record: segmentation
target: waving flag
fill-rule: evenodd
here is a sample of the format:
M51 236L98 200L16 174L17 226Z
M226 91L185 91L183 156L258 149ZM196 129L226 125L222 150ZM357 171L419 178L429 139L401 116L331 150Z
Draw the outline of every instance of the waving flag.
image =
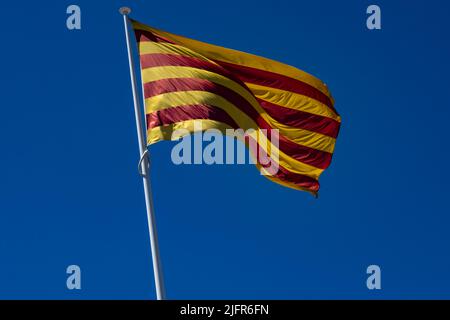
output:
M161 140L169 140L176 129L186 129L190 132L196 132L195 121L201 121L202 130L214 128L223 131L227 128L257 129L266 129L270 136L270 129L278 129L279 146L269 145L278 150L278 172L266 177L282 185L316 194L319 189L318 177L330 164L341 120L339 115L335 109L333 100L325 84L316 78L300 70L285 64L254 55L205 43L152 28L132 20L132 24L138 42L147 121L147 143L152 144Z

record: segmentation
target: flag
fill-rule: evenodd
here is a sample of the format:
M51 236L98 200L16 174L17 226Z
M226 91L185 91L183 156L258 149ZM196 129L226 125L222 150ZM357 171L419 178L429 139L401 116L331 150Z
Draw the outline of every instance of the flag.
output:
M277 171L265 177L279 184L296 189L307 191L317 196L319 188L318 177L330 165L340 126L341 119L334 107L334 101L326 85L318 79L307 73L288 65L258 56L202 42L159 30L131 20L138 44L140 58L141 74L144 94L148 145L164 140L172 139L172 133L178 129L186 129L190 134L197 131L195 123L201 122L201 130L214 128L224 132L228 129L262 129L269 142L263 149L267 153L276 149L278 157ZM278 145L272 144L270 135L277 131ZM265 170L258 159L257 165L260 170Z

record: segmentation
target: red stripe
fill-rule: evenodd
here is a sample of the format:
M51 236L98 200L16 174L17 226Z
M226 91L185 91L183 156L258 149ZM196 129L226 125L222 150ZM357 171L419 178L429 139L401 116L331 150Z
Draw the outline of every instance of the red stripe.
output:
M181 55L177 54L159 53L149 53L147 54L141 54L140 56L141 68L143 69L152 67L169 66L182 66L191 67L214 72L229 78L233 74L221 66L209 61L194 57Z
M315 193L318 191L320 186L318 180L315 179L308 176L292 172L288 170L279 164L278 171L270 177L278 178L282 181L291 183L299 187L307 189ZM249 147L253 155L257 156L257 159L266 159L269 158L263 149L259 150L256 143L250 143L249 144L250 140L255 141L255 140L247 136L245 142L247 147ZM264 163L268 163L267 160L264 160Z
M194 57L184 56L176 54L163 54L154 53L150 54L144 54L140 55L140 60L142 69L154 67L171 66L179 66L190 67L208 71L216 73L232 80L236 82L253 95L244 83L232 73L221 66L211 62Z
M260 129L267 129L267 135L270 140L272 128L251 105L249 102L233 91L227 88L204 79L188 78L171 78L150 82L144 84L144 96L147 98L165 93L180 91L199 90L214 93L221 96L237 107L257 123ZM280 150L295 159L318 168L324 169L328 167L331 162L332 154L297 144L279 134L279 146Z
M339 122L333 119L309 113L284 107L258 98L256 98L263 109L274 119L279 122L293 127L300 128L319 133L335 138L337 138L339 132L340 124Z
M220 109L206 105L185 105L187 106L182 106L159 110L147 115L147 120L148 128L172 125L178 122L195 119L206 119L215 120L227 124L231 127L237 129L238 127L234 121L225 113ZM318 191L319 185L318 181L308 176L295 173L289 171L283 167L279 165L278 172L272 176L281 180L292 183L300 187L305 188L313 192ZM259 150L256 145L256 143L249 143L252 138L247 135L245 143L252 153L260 159L268 157L263 149Z
M319 90L312 86L306 83L296 79L279 74L259 69L226 62L215 60L213 60L237 76L244 82L270 87L293 92L312 98L324 104L337 113L330 98Z
M218 121L226 124L233 128L237 128L238 126L235 122L224 110L204 104L200 104L198 105L187 105L159 110L146 115L147 121L147 129L183 121L195 119L205 119Z
M138 29L134 29L134 31L137 42L146 42L150 41L157 42L165 42L174 44L176 43L166 38L152 32L146 30Z
M290 172L281 166L280 167L278 173L272 177L274 177L279 179L282 181L286 181L292 183L297 186L303 188L310 190L312 192L316 193L319 191L320 185L318 181L307 176L302 175Z

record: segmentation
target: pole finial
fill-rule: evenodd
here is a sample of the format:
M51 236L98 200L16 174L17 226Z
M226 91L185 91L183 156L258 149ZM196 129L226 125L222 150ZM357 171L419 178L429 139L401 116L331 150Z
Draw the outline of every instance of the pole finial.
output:
M128 7L121 7L119 10L119 12L123 15L127 15L131 13L131 9Z

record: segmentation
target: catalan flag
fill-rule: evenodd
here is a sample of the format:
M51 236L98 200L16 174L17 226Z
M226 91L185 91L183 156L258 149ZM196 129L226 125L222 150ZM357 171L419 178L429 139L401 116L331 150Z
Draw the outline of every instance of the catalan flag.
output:
M194 121L201 121L202 130L214 128L224 132L226 128L265 129L270 133L272 129L278 129L279 146L270 145L270 148L278 148L278 171L274 174L266 177L282 185L310 192L316 196L319 189L318 177L330 164L340 126L341 119L334 107L334 101L326 85L318 79L294 67L258 56L202 42L159 30L131 20L138 43L140 59L142 81L144 90L148 145L164 140L170 140L173 132L178 129L186 129L190 132L195 132Z

